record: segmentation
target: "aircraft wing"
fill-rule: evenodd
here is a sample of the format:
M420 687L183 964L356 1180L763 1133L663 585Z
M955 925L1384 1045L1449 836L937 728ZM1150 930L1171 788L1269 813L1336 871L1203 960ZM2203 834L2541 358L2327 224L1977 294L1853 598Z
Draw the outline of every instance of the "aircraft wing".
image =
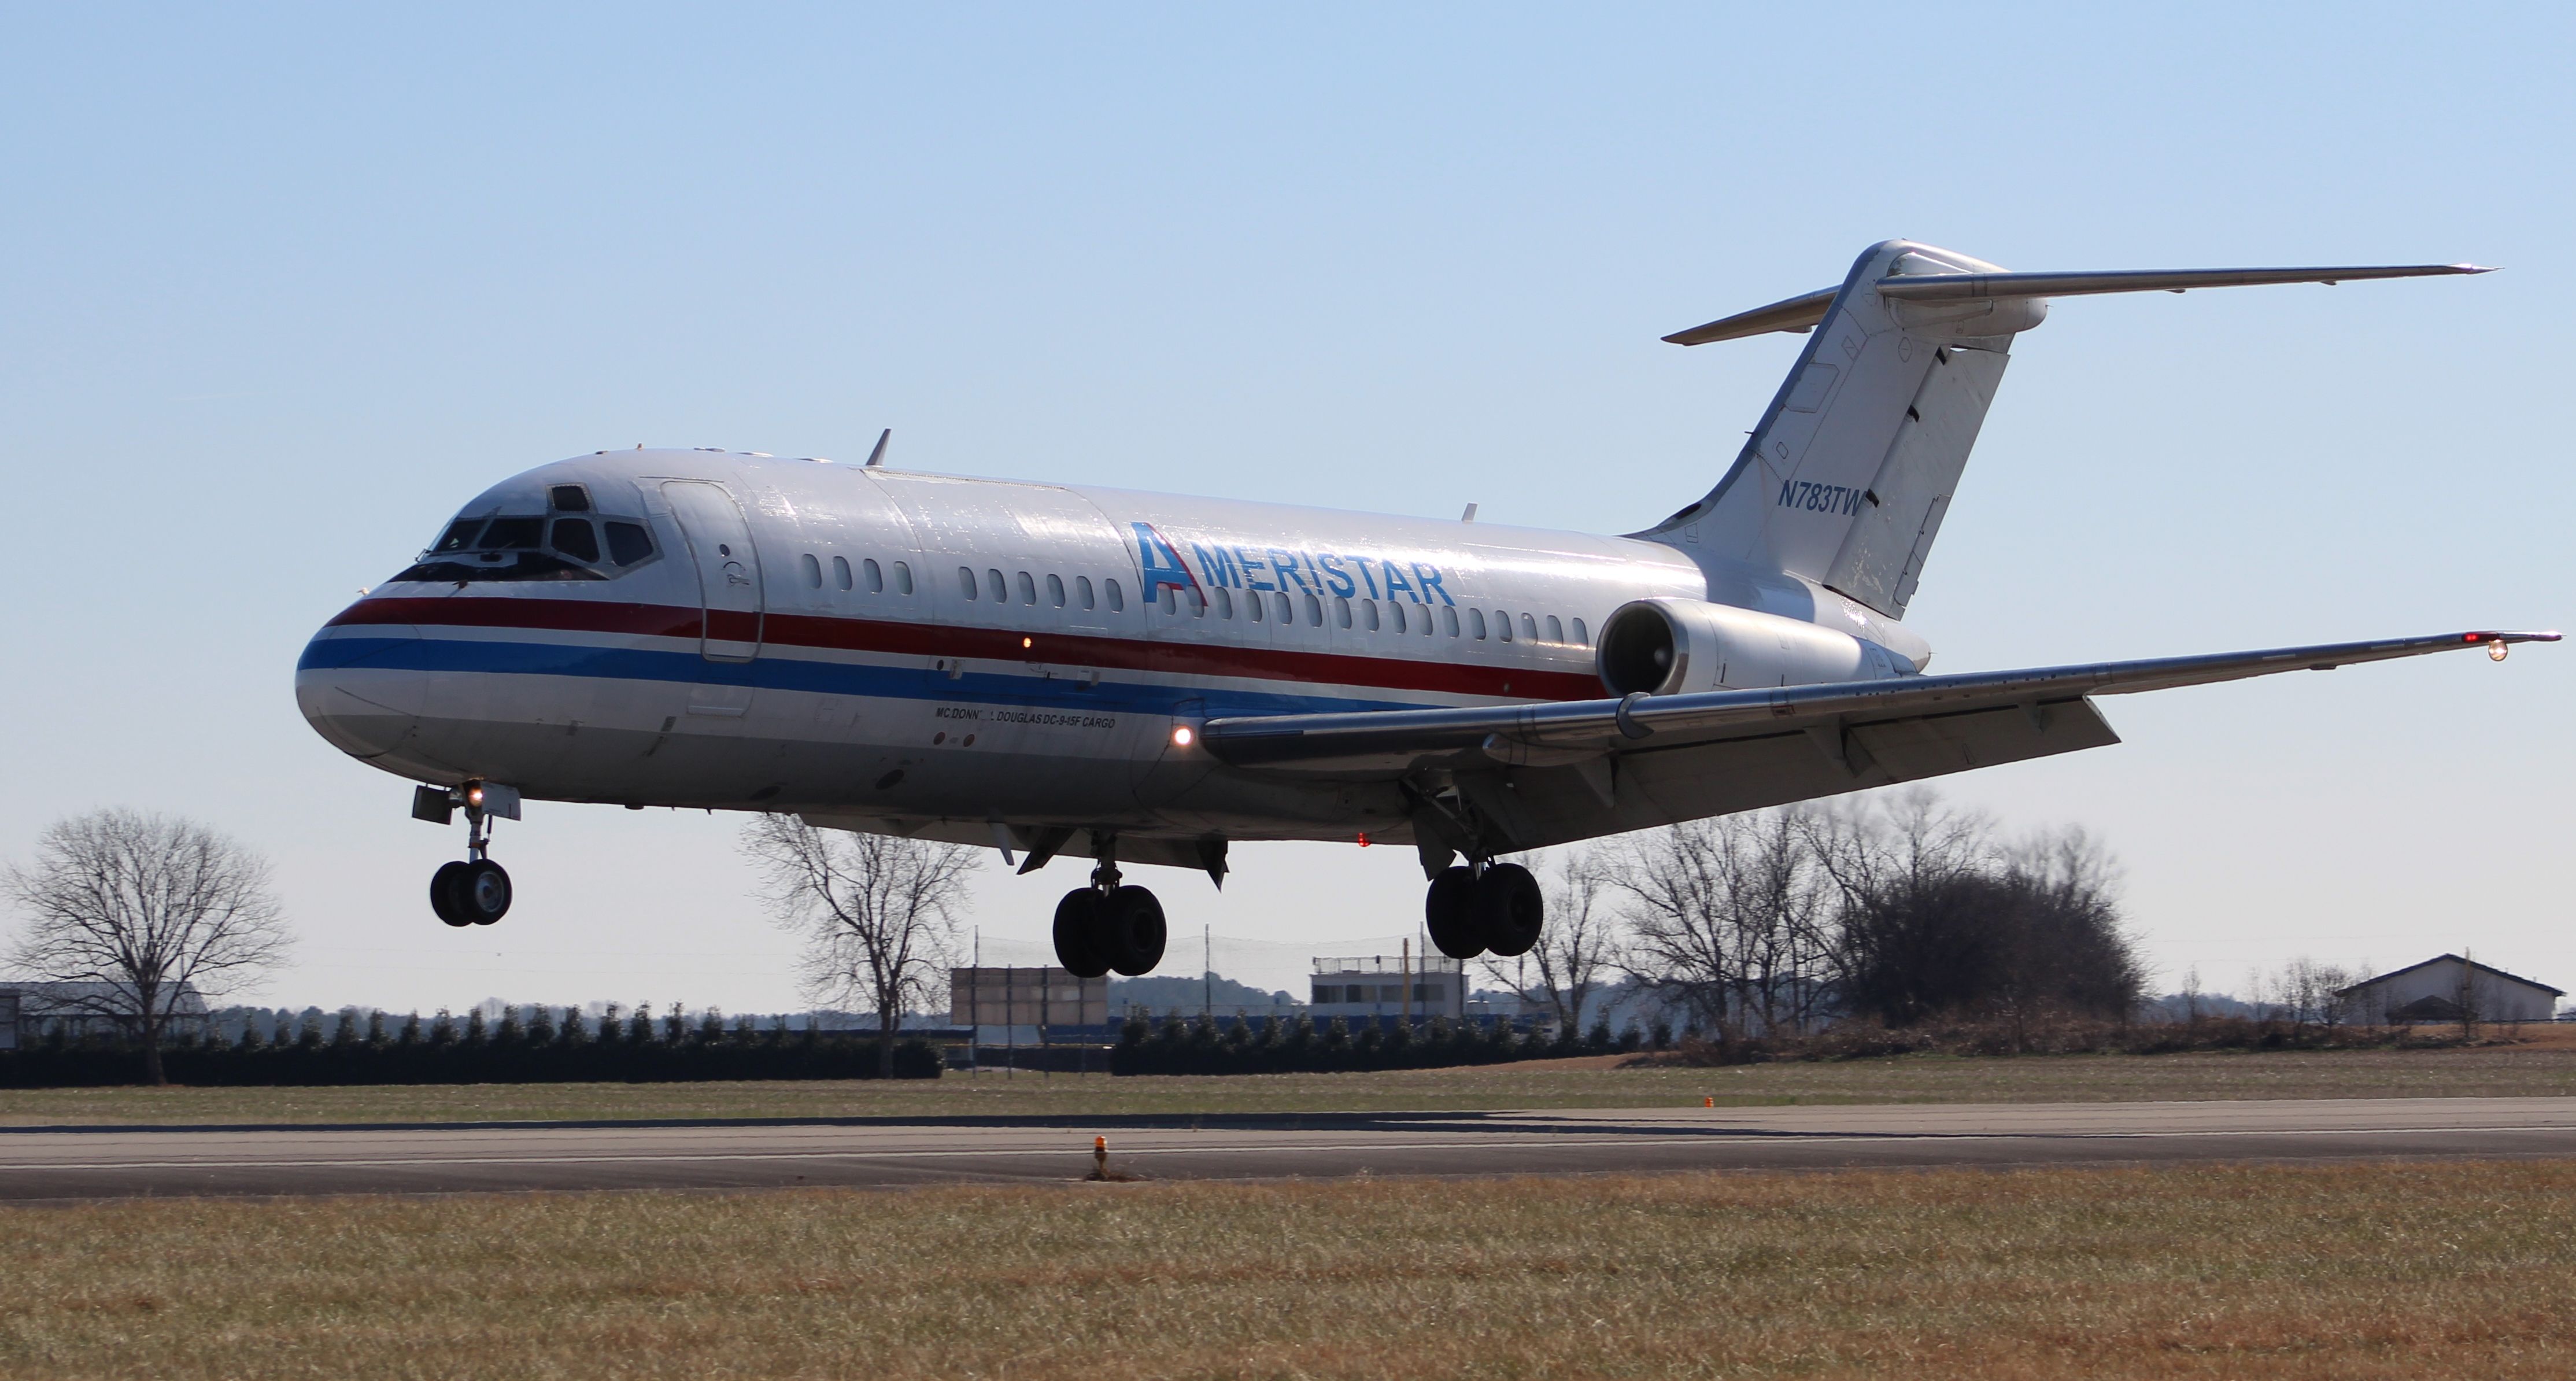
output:
M1206 752L1232 766L1367 776L1397 774L1419 767L1568 766L1601 757L1667 753L1739 740L1799 736L1814 738L1827 757L1857 773L1864 758L1891 769L1925 749L1940 757L1944 738L1983 739L1996 724L2018 720L2033 747L2049 736L2052 718L2100 720L2083 701L2090 695L2134 693L2457 650L2502 648L2523 641L2558 641L2559 633L2474 631L2381 640L2059 667L1701 693L1447 709L1218 718L1202 729ZM2008 753L1935 769L1946 772L2034 754ZM1933 773L1901 770L1892 781Z

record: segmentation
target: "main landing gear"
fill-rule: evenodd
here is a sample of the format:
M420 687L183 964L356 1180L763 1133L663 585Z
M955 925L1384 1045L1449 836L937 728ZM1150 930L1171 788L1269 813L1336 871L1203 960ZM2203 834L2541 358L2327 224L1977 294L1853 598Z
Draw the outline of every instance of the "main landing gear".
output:
M1539 883L1528 869L1515 863L1486 861L1478 864L1450 866L1431 880L1426 897L1426 927L1433 945L1448 957L1465 961L1487 952L1505 958L1525 954L1537 944L1545 922L1545 900Z
M1098 978L1113 970L1130 977L1152 972L1163 955L1167 931L1163 907L1151 891L1141 886L1123 885L1113 857L1104 851L1093 871L1091 885L1065 894L1054 915L1053 938L1060 966L1079 978Z
M494 924L508 912L513 896L512 883L503 867L487 857L491 820L496 817L518 818L518 799L515 790L472 781L458 788L416 787L413 816L446 824L456 809L463 808L469 825L468 859L445 863L434 873L429 890L432 909L441 920L451 927Z

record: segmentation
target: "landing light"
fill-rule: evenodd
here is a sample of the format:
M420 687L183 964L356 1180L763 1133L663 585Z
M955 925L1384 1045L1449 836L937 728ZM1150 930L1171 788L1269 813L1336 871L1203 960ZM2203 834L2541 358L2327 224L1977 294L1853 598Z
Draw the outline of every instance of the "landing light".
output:
M1195 741L1196 737L1195 729L1187 725L1178 725L1172 730L1171 740L1174 746L1184 748L1190 747Z
M2490 644L2488 648L2488 655L2492 661L2499 662L2506 660L2509 654L2509 644L2499 640Z
M1022 646L1024 650L1029 649L1033 646L1033 639L1029 637L1024 636L1022 640Z
M468 805L479 806L484 802L485 794L483 787L478 785L468 788L465 794L465 800Z

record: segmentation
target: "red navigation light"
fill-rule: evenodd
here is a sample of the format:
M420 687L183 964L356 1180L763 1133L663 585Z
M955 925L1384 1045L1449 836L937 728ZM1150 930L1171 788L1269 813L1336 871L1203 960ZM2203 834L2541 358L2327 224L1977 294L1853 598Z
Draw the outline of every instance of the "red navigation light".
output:
M1371 842L1368 836L1364 831L1357 835L1357 841L1358 846L1363 848L1370 847Z

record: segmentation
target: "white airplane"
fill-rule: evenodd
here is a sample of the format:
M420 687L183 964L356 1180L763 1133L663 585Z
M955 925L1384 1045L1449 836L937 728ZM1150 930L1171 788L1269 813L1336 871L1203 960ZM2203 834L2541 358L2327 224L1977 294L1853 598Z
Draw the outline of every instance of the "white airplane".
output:
M2470 265L2021 274L1929 245L1889 240L1862 253L1842 284L1667 336L1685 346L1779 330L1813 335L1717 486L1657 525L1616 537L1431 519L905 472L883 466L886 438L861 468L712 449L601 451L516 474L469 502L418 560L328 622L298 663L297 701L316 731L355 758L416 782L415 817L468 820L467 858L437 871L431 906L451 926L498 921L513 888L488 851L491 818L518 819L521 799L797 813L813 825L995 846L1024 873L1065 854L1094 861L1090 881L1058 904L1053 933L1063 967L1083 975L1150 972L1164 949L1164 909L1120 864L1194 867L1222 884L1232 842L1294 839L1413 845L1428 878L1427 933L1446 955L1526 953L1544 924L1539 884L1505 854L2117 742L2091 698L2469 648L2489 651L2558 634L2479 631L2145 661L1929 676L1930 645L1902 620L2017 335L2042 323L2050 299L2083 294L2476 273Z

